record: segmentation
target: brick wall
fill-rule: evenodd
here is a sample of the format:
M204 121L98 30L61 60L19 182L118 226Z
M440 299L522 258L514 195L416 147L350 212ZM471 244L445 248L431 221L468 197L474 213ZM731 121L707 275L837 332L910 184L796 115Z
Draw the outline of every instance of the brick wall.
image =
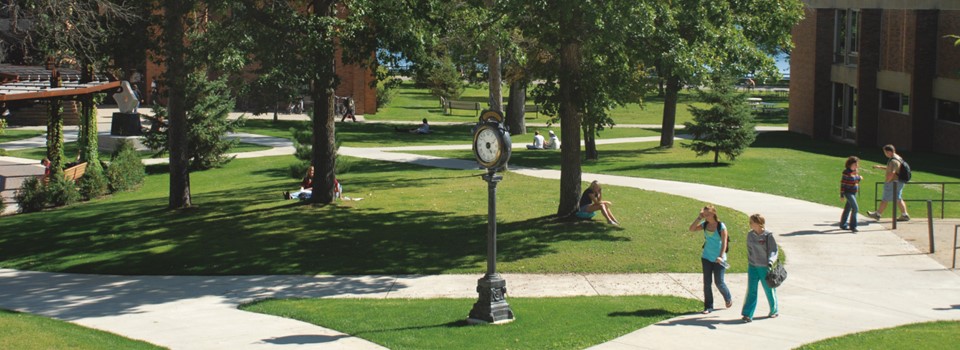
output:
M941 11L939 18L939 29L937 35L938 40L937 57L937 76L940 77L954 79L960 79L960 48L954 45L956 39L944 38L947 35L960 35L960 11Z
M790 66L791 72L789 102L788 130L794 132L813 136L814 128L813 124L814 118L813 102L815 85L814 78L816 39L817 11L805 7L805 16L792 30L792 39L795 47L791 53Z

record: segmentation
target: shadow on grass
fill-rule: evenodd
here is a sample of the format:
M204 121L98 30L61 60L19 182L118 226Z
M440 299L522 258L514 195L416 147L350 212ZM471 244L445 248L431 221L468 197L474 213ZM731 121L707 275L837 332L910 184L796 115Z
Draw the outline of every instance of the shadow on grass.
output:
M445 323L434 325L415 326L386 329L359 331L353 333L354 336L359 336L365 334L385 333L415 330L419 330L443 328L458 328L475 326L470 324L465 320L458 320Z
M297 344L297 345L320 344L332 342L345 338L352 337L348 335L290 335L292 336L287 336L264 339L262 341L269 344L286 345Z
M682 313L678 313L662 309L643 309L634 311L629 311L613 312L608 314L608 316L613 317L641 317L646 318L655 317L670 316L667 318L683 315Z

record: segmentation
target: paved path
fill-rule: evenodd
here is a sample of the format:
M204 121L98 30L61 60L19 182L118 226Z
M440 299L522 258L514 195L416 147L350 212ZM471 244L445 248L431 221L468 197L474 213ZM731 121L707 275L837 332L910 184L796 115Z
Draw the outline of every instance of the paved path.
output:
M790 277L779 291L782 316L775 320L760 319L750 324L739 324L739 309L745 289L744 274L733 274L727 279L735 298L735 309L673 318L595 347L606 349L688 349L712 343L739 349L792 348L812 341L853 332L938 319L960 320L960 275L945 268L876 223L863 225L859 234L824 233L835 229L838 208L783 197L697 184L585 173L584 180L596 179L608 184L663 192L698 199L748 213L762 212L788 254ZM154 276L96 276L0 270L0 307L51 316L177 349L293 347L314 348L378 348L369 342L301 322L239 311L237 304L265 297L358 297L381 298L440 297L475 297L475 276L461 275L421 276L257 276L226 277ZM529 296L663 294L700 298L699 274L576 275L523 275L506 275L511 297ZM476 171L474 162L367 149L340 147L343 155ZM524 175L558 180L560 171L513 167L507 176ZM461 149L465 146L433 146L429 149ZM762 299L756 315L767 313Z

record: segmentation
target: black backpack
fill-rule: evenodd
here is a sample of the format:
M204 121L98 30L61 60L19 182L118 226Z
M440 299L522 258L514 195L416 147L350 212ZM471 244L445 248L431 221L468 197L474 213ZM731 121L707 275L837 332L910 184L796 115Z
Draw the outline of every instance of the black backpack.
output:
M909 165L903 158L899 158L900 166L898 172L898 179L900 182L907 183L911 180L912 176L912 172Z
M725 253L729 253L731 238L728 229L727 243ZM718 220L717 228L717 232L719 232L719 229L722 227L723 223L719 221ZM702 226L704 231L706 231L706 227L705 224ZM705 247L705 242L702 247L702 248Z

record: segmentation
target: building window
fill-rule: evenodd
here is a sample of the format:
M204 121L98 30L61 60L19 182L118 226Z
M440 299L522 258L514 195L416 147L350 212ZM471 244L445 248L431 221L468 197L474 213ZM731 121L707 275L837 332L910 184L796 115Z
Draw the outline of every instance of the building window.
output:
M834 56L834 63L850 65L858 65L859 40L859 31L858 27L859 21L859 10L851 9L838 9L836 12L835 35Z
M831 132L833 136L839 139L852 141L856 141L857 111L857 89L848 85L837 83L833 83L833 100L832 123L832 128Z
M909 114L909 96L901 93L880 90L880 99L881 109L897 112L905 114Z
M937 119L956 123L960 123L960 103L954 101L942 100L937 100Z

